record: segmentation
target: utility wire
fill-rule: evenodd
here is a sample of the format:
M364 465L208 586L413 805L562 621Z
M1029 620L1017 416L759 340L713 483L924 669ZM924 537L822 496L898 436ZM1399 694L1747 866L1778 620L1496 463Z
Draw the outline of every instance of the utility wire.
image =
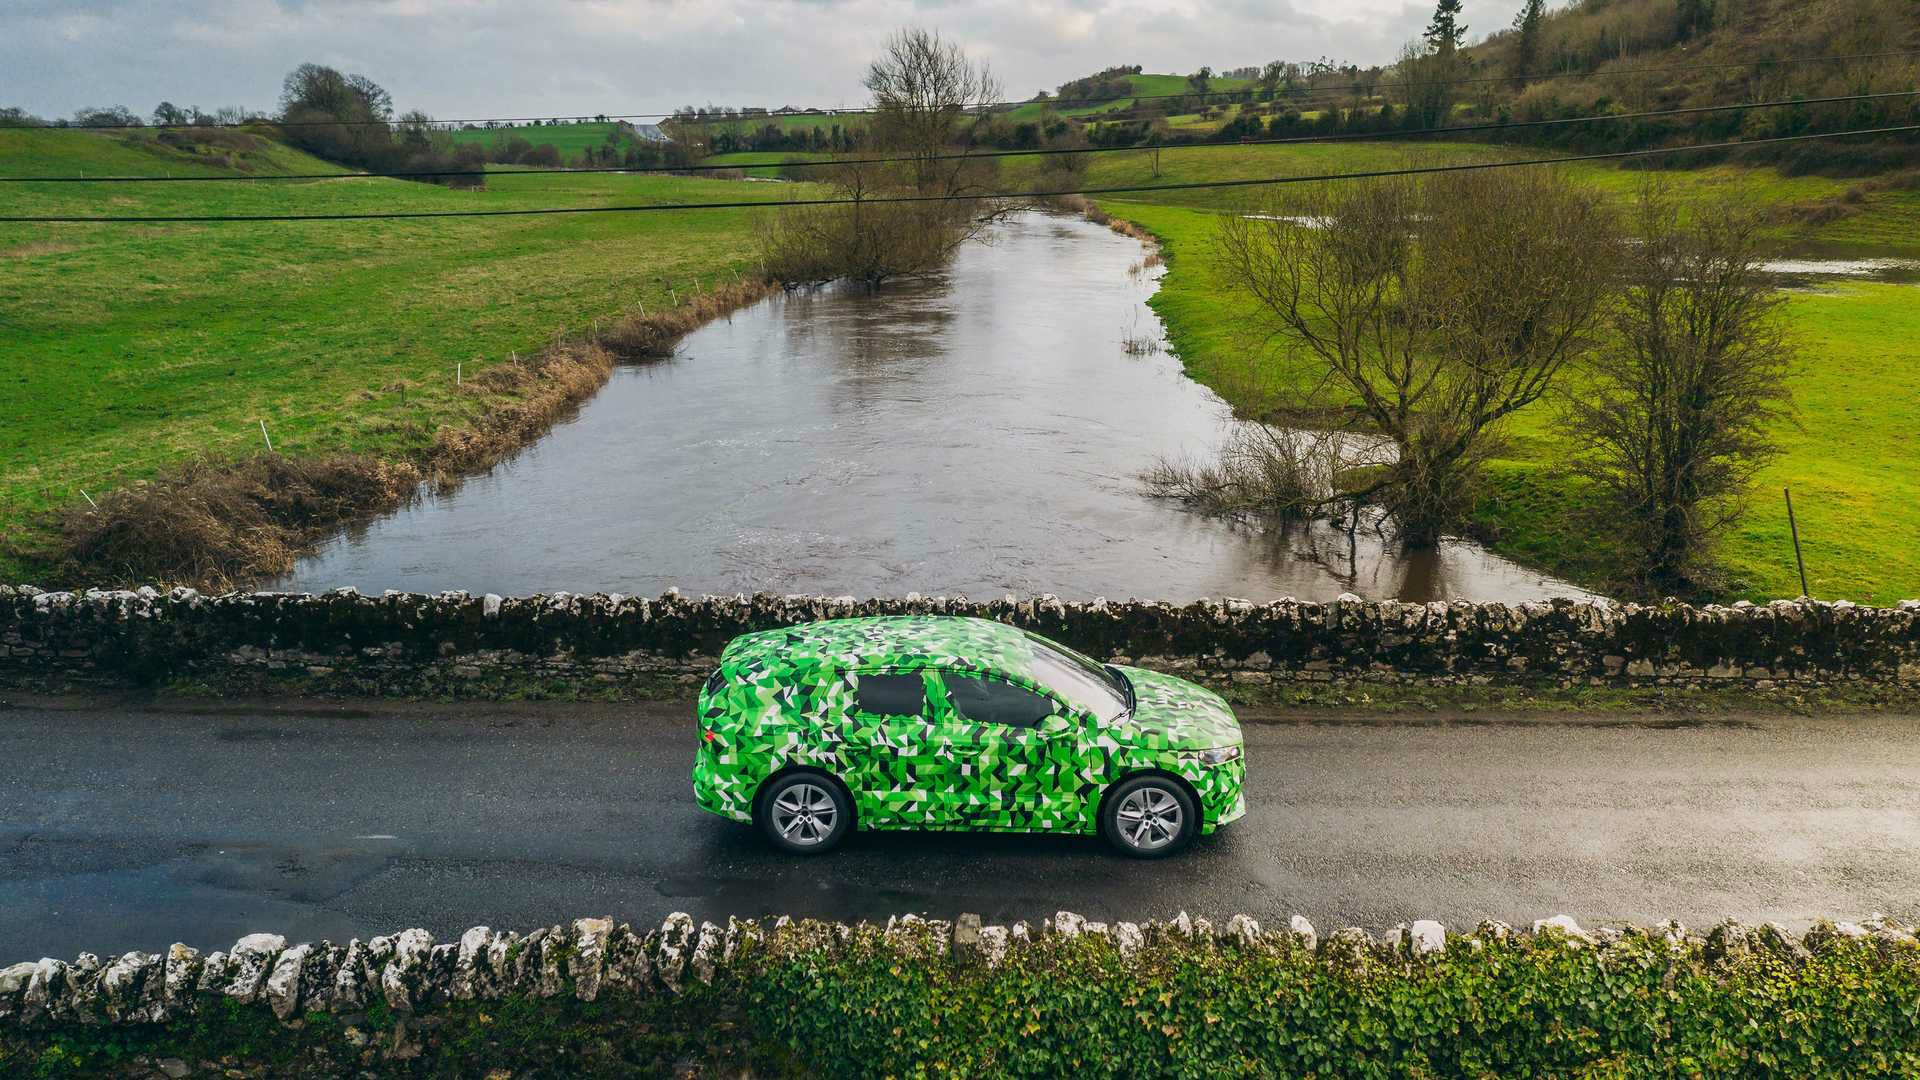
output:
M1919 90L1694 107L1517 122L1494 122L1415 129L1398 129L1211 142L1150 143L1119 146L1078 146L959 152L917 156L893 156L754 163L731 163L672 166L517 168L506 170L465 170L453 169L386 172L350 172L268 175L164 176L0 176L0 183L91 183L252 182L388 178L505 176L564 174L671 174L739 170L745 168L823 168L915 162L1156 151L1164 150L1308 144L1552 127L1613 121L1654 119L1710 113L1920 97Z
M1684 71L1691 72L1876 59L1920 55L1920 48L1865 53L1619 69L1586 72L1564 71L1435 80L1417 85L1479 85L1519 81L1536 81ZM769 120L798 116L818 115L823 117L872 114L875 108L796 109L783 105L784 111L765 109L755 113L718 116L669 112L501 117L421 121L424 127L479 124L530 124L544 122L596 122L625 120L681 118L682 122L703 124ZM1175 99L1232 97L1264 91L1258 85L1225 90L1193 91L1168 94L1129 94L1099 98L1058 98L959 103L942 106L977 112L1036 104L1074 107L1103 104ZM405 127L406 122L395 120L338 120L284 121L263 117L231 123L71 125L64 130L150 130L241 128L265 125L286 128L353 126ZM1330 91L1368 91L1413 85L1405 82L1375 81L1303 87L1302 93L1314 94ZM1288 92L1276 88L1275 95Z
M1693 151L1729 149L1843 137L1920 132L1920 124L1556 157L1280 177L975 194L891 196L869 198L789 199L544 208L441 211L395 211L329 214L70 216L0 216L0 223L57 223L100 224L330 221L508 217L604 213L990 201L998 199L1047 198L1074 195L1107 195L1268 186L1437 174L1593 161L1633 159Z

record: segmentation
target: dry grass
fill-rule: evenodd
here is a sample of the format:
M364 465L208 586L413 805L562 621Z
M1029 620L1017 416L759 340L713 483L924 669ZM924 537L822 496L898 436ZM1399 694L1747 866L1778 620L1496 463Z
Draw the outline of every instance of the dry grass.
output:
M0 249L0 258L16 258L21 259L59 254L76 250L78 245L60 243L51 241L36 241Z
M299 460L267 452L236 461L203 459L188 462L155 479L103 497L98 504L69 507L58 515L59 560L88 580L178 583L217 588L232 587L289 571L297 559L339 527L405 506L425 481L444 488L488 468L539 437L596 393L619 361L663 357L681 335L777 291L778 283L745 278L690 297L665 312L632 315L587 338L557 341L539 353L488 367L466 381L467 392L481 397L483 407L470 425L437 430L429 449L416 460L389 460L361 453Z
M162 478L103 496L98 507L71 507L61 514L59 529L66 559L114 579L137 579L228 586L250 576L285 571L300 552L346 521L402 506L422 478L417 467L357 454L302 460L264 452L241 461L192 461Z

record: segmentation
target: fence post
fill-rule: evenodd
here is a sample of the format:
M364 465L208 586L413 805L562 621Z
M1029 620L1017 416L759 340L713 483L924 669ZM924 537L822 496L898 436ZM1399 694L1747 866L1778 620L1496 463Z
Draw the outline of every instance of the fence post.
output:
M1811 599L1796 521L1791 498L1790 488L1783 487L1796 559L1802 591L1802 597Z

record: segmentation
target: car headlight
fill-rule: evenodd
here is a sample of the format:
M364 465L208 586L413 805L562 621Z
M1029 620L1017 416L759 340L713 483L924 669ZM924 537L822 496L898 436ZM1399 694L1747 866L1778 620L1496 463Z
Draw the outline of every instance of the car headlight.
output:
M1184 752L1181 756L1205 766L1219 766L1239 759L1242 755L1243 750L1241 746L1229 746L1197 751Z

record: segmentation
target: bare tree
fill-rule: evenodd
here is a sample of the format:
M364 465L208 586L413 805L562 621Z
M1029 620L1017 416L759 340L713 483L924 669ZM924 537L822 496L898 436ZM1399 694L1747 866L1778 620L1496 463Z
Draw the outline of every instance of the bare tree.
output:
M928 273L938 268L962 244L1014 207L994 198L997 160L971 153L974 123L1000 94L1000 85L984 63L977 64L937 33L911 27L890 36L881 56L871 64L864 82L872 94L870 144L882 156L905 159L892 165L846 165L826 175L825 182L848 205L794 208L780 215L763 235L762 248L770 275L791 285L845 277L875 285L891 277Z
M1610 289L1619 245L1617 223L1599 198L1558 171L1503 169L1320 187L1283 213L1222 219L1215 256L1221 278L1256 301L1259 328L1291 365L1310 358L1322 378L1292 391L1300 403L1339 399L1355 426L1383 437L1392 460L1372 469L1338 469L1328 500L1369 501L1387 509L1407 546L1429 546L1466 516L1480 466L1494 448L1502 421L1541 398L1568 365L1588 353Z
M1432 128L1444 125L1451 113L1454 95L1452 81L1456 66L1456 54L1427 49L1414 42L1404 47L1396 67L1405 107L1413 127Z
M889 155L909 158L905 172L916 194L947 196L985 193L993 159L972 160L956 152L973 117L1001 95L1001 85L985 63L972 63L957 45L926 29L906 28L889 37L881 56L871 63L863 83L872 95L871 135L875 147Z
M1605 498L1608 520L1620 528L1641 574L1640 586L1666 592L1696 585L1716 538L1740 518L1743 495L1759 471L1780 452L1773 433L1792 410L1786 380L1794 355L1779 312L1784 301L1765 277L1760 256L1763 215L1731 204L1692 208L1686 216L1668 192L1651 185L1642 190L1626 293L1613 318L1620 346L1595 367L1593 385L1566 403L1569 426L1584 451L1576 467L1595 482Z

